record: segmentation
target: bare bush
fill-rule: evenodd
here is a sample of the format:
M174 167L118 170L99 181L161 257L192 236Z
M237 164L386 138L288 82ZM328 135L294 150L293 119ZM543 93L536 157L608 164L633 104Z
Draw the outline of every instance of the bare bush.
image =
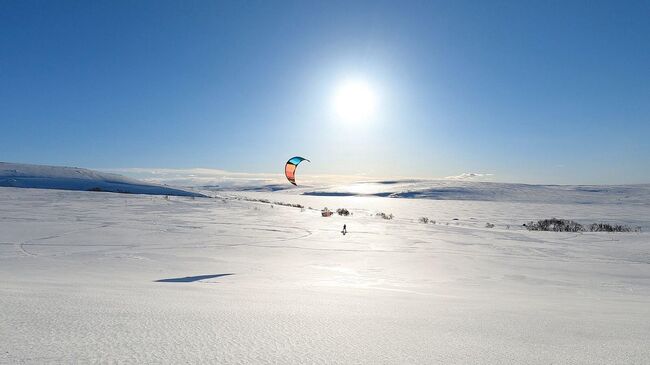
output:
M536 221L538 222L530 222L524 225L528 230L535 231L575 232L582 232L586 231L591 232L640 232L642 227L631 227L626 225L622 225L605 223L594 223L587 226L586 227L574 221L570 220L553 218Z
M343 208L340 208L336 210L337 214L341 216L349 216L350 214L350 213L347 209Z
M637 227L637 229L624 225L613 225L605 223L594 223L588 226L590 232L631 232L636 231L636 232L640 231L640 227Z
M580 224L574 221L570 220L552 218L550 219L539 220L536 222L530 222L524 225L528 230L535 231L543 231L566 232L580 232L584 231L584 227Z
M388 214L387 214L383 212L379 212L375 214L377 215L376 216L380 217L387 220L392 220L394 217L392 213Z
M283 202L277 202L277 201L272 204L283 206L298 208L304 208L304 206L300 204L287 203Z
M494 228L495 226L495 225L488 222L489 223L486 223L485 227L488 228Z
M252 198L243 197L238 199L240 199L240 200L270 204L272 208L275 205L284 206L298 208L304 208L304 206L300 204L297 204L282 202L277 201L273 202L267 199L256 199Z
M420 223L424 223L425 224L429 223L429 218L427 217L420 217L419 220Z

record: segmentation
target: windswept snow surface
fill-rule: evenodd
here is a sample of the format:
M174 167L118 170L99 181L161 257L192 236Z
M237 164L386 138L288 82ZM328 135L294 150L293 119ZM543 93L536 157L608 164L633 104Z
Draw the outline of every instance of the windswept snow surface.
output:
M100 172L81 168L22 164L0 162L0 187L38 188L44 189L79 190L90 191L88 190L111 192L157 195L192 196L203 196L198 193L147 183L116 174Z
M224 193L216 199L199 199L30 189L0 188L0 364L78 363L202 363L235 364L255 363L366 364L650 364L650 235L646 233L571 233L527 232L519 226L527 220L553 216L649 226L650 204L550 204L509 202L303 196L278 193ZM350 208L353 216L322 218L318 208ZM316 209L303 209L246 201L241 198L292 202ZM391 221L373 215L379 210L396 215ZM436 220L436 224L418 223L420 215ZM342 224L347 224L349 234L341 235ZM493 229L484 228L487 221L497 225Z

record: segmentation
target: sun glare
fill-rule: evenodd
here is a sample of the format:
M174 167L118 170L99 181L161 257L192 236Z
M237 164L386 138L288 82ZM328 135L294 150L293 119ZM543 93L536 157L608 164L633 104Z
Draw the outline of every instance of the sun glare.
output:
M358 80L347 81L340 85L335 94L333 102L336 114L344 121L353 122L358 122L367 120L371 118L375 112L377 100L375 94L370 86L366 82Z

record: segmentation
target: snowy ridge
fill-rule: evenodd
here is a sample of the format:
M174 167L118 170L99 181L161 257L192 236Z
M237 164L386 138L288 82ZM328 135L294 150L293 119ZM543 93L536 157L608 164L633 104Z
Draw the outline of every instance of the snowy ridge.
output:
M139 181L118 174L99 172L82 168L8 163L0 162L0 187L10 187L93 191L113 192L137 194L187 196L202 196L202 194Z

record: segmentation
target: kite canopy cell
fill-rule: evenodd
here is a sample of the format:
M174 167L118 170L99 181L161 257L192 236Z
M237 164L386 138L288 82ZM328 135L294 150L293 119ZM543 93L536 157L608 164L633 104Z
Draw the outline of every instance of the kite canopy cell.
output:
M296 156L288 160L285 166L285 174L287 178L293 185L297 185L295 181L295 174L297 167L301 162L306 160L306 161L310 162L310 161L302 157Z

